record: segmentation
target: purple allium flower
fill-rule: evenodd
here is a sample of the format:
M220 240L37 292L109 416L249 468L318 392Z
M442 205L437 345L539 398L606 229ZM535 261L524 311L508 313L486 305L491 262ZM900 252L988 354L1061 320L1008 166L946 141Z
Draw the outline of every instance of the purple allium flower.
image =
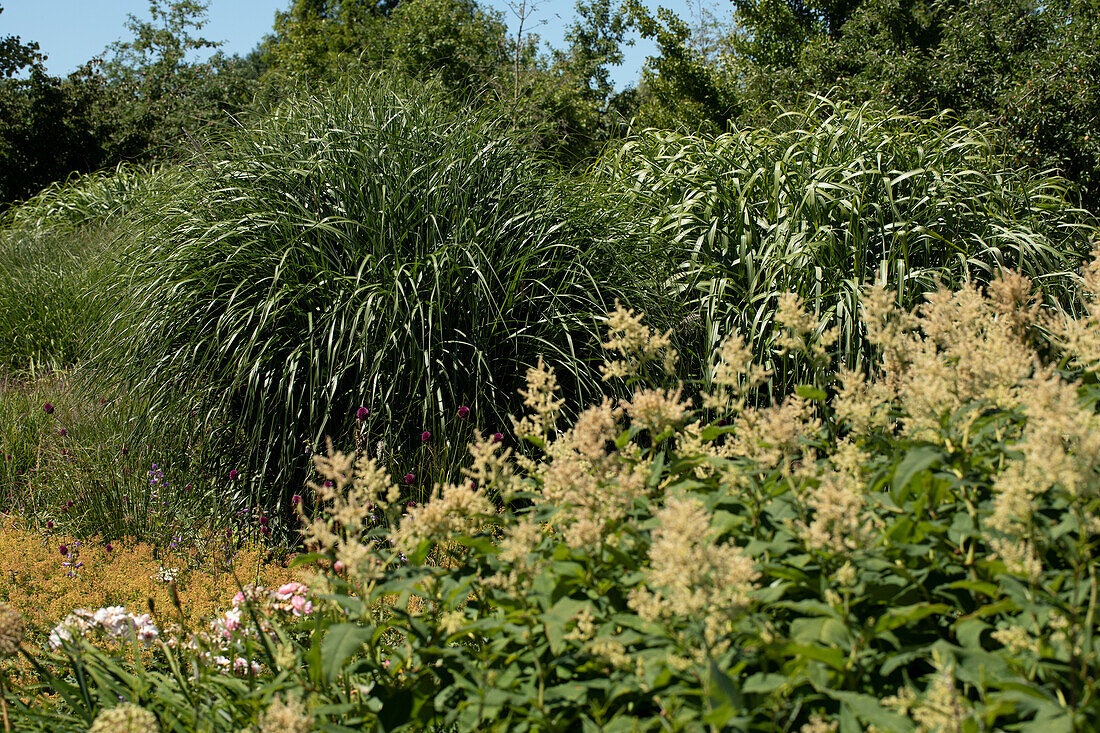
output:
M326 480L323 484L324 487L331 487L335 484L330 480Z
M105 545L105 549L108 553L113 551L113 546L110 542Z
M63 427L59 429L59 435L63 437L67 435L67 430Z
M63 544L59 546L59 551L62 556L68 556L69 552L69 548L65 545Z
M421 433L421 441L425 443L429 441L432 435L430 431L425 430L425 431Z
M66 507L69 508L71 508L74 504L75 503L71 500L68 500L66 503Z
M360 421L364 421L369 415L369 409L365 407L359 407L356 412L356 418Z
M190 491L192 488L192 484L187 484L184 489L184 491L185 493Z
M230 481L236 480L240 473L235 469L229 470L228 477Z
M298 494L296 494L292 496L292 504L295 505L299 505L301 502L301 496Z
M407 508L413 508L417 505L415 501L411 501L407 502Z
M53 529L54 525L54 523L53 522L48 520L46 524L47 529Z
M414 483L415 478L414 473L407 473L404 477L404 481L406 485Z
M54 405L48 402L43 405L44 412L47 414L52 414L54 411Z
M259 519L259 524L264 527L268 526L269 521L267 516L261 516Z
M465 419L469 416L470 412L470 408L464 405L458 407L457 412L459 418Z
M495 432L491 437L491 443L500 443L503 439L503 435L499 432Z

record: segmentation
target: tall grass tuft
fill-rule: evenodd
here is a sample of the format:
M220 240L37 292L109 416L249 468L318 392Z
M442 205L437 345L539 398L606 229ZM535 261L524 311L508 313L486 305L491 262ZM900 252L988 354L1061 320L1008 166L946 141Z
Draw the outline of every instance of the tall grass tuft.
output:
M113 225L128 208L150 173L137 168L123 166L50 186L31 199L8 208L0 218L0 369L39 374L67 367L80 360L88 346L85 337L98 316L93 293L117 262L108 256L114 235Z
M895 290L902 305L912 306L939 281L953 286L967 280L985 281L1002 268L1020 269L1042 288L1049 303L1062 301L1096 231L1094 220L1071 203L1071 184L1053 174L1009 167L979 130L958 125L946 113L928 119L814 98L804 109L782 113L771 128L741 129L717 137L650 130L640 132L606 155L597 171L630 197L639 232L664 259L666 287L695 312L683 330L693 330L699 353L711 353L721 335L741 330L774 373L772 388L783 391L798 382L800 367L770 357L775 333L772 325L779 292L797 292L822 319L822 328L837 328L836 354L850 363L858 362L865 346L857 314L858 292L867 283L883 283Z
M617 298L628 300L634 286L607 246L616 217L593 190L566 183L551 165L530 153L522 136L494 118L452 108L429 89L388 86L374 80L315 95L300 95L280 105L265 119L198 154L191 164L159 179L127 224L122 253L129 267L105 292L111 316L93 363L98 379L121 385L149 406L150 420L190 411L251 447L238 483L243 497L266 481L265 500L287 506L299 483L285 480L304 467L325 436L348 441L354 431L365 448L405 467L422 483L442 474L475 425L488 432L503 431L525 368L542 356L559 367L568 389L581 399L592 398L600 384L594 361L600 317Z

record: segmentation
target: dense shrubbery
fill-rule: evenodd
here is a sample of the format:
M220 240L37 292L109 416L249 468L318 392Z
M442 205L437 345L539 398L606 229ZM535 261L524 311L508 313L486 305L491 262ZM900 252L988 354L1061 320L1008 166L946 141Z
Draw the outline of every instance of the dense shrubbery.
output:
M32 64L31 79L0 79L0 160L0 196L122 157L166 156L155 170L125 167L50 187L0 218L0 710L13 730L715 730L882 731L1086 729L1099 715L1095 536L1100 524L1097 366L1100 358L1100 261L1085 262L1097 221L1073 205L1077 182L1095 204L1094 60L1080 54L1095 34L1079 1L922 4L737 2L747 32L719 50L670 13L598 0L580 4L567 51L540 57L530 37L504 38L500 19L471 0L293 3L260 55L192 64L203 3L152 2L153 24L130 18L134 39L63 83L43 75L34 46L0 38L0 75ZM970 121L997 118L1007 131L814 98L796 113L772 103L844 79L831 98L957 105ZM606 72L631 27L659 42L641 88L616 95ZM607 149L595 169L564 172L542 149L573 166L623 130L633 109L640 121L697 131L641 130ZM309 588L266 563L288 534L297 543ZM308 83L382 67L401 78L308 91ZM1010 161L1058 164L1073 182ZM327 436L349 452L313 457ZM768 121L717 135L731 119Z
M474 443L464 480L439 486L428 503L410 509L373 456L334 453L318 459L320 505L304 532L320 568L311 581L318 605L308 619L253 635L260 672L241 699L229 706L210 665L187 670L188 645L161 646L129 687L125 663L88 650L79 639L64 647L73 665L97 672L68 691L75 719L89 720L121 697L152 712L168 729L232 730L257 721L268 700L272 716L384 729L863 730L971 730L1038 725L1080 730L1097 717L1095 529L1098 519L1095 368L1100 358L1100 304L1088 300L1079 320L1041 311L1026 277L1010 274L992 281L986 298L972 287L932 293L919 311L902 311L884 288L864 292L863 323L880 357L870 376L842 369L825 392L812 387L768 408L747 407L743 396L766 376L738 334L725 339L715 355L715 377L699 405L671 377L676 358L668 341L625 310L608 320L613 359L604 372L634 384L633 398L591 407L566 428L553 371L541 366L528 370L527 416L514 427L543 452L532 461L487 438ZM791 294L778 311L786 348L825 358L815 320ZM1100 290L1099 261L1084 274L1088 290ZM12 701L19 726L32 723L20 703Z

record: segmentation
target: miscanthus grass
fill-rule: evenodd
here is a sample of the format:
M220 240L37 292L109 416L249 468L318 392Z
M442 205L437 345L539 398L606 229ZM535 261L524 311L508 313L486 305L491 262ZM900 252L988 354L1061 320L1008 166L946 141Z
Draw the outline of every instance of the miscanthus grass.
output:
M111 314L91 364L97 382L123 386L146 406L152 423L194 411L213 436L242 444L248 470L233 490L239 498L286 509L324 435L350 441L353 432L370 430L375 454L418 456L405 470L425 479L450 474L473 425L494 433L506 426L521 372L541 354L560 369L563 386L582 402L598 393L597 317L643 287L622 267L613 245L617 214L595 188L568 181L501 119L453 107L427 87L404 87L374 79L321 93L293 96L263 118L199 153L193 162L159 178L128 220L120 245L128 267L105 291L104 308Z

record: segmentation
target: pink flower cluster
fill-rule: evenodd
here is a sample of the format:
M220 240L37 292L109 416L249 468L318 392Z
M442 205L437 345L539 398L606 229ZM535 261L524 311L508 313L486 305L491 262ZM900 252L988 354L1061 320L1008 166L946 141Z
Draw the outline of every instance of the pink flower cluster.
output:
M289 582L273 590L258 586L247 586L237 593L232 600L232 607L211 622L209 632L202 632L191 639L188 646L209 664L237 674L259 673L261 666L249 657L247 641L256 639L261 632L276 641L277 636L269 621L273 619L293 620L313 613L314 605L309 588L301 583ZM247 608L250 604L255 610L259 624L254 623Z

